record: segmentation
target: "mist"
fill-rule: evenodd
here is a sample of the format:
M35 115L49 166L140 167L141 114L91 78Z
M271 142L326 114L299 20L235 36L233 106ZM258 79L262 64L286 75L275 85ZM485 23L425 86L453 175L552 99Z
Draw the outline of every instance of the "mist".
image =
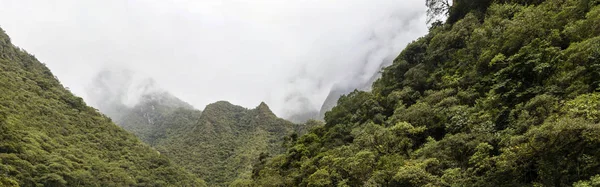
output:
M288 117L304 113L319 112L330 93L340 94L355 89L367 89L383 66L388 65L408 43L427 33L425 18L425 2L421 0L257 0L253 1L231 0L208 0L200 1L174 0L170 1L112 0L81 1L77 0L46 1L41 0L0 0L0 25L11 37L13 43L31 53L48 66L64 85L91 105L97 107L105 100L103 94L92 94L95 89L94 79L102 72L129 72L139 78L121 77L125 80L134 82L126 84L110 84L103 90L112 90L116 93L129 93L121 101L133 106L149 88L131 85L148 85L142 82L152 81L152 90L164 90L199 109L210 103L223 100L252 109L264 100L278 116ZM123 82L116 76L114 82Z

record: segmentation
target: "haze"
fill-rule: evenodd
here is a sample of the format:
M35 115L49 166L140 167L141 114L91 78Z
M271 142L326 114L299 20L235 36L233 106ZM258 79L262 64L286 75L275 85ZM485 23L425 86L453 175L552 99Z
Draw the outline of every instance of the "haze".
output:
M370 83L381 67L389 64L409 42L425 34L427 30L425 22L425 2L421 0L222 0L187 1L183 0L162 1L156 0L96 0L92 1L68 0L55 1L35 0L0 0L0 25L12 37L13 43L33 54L42 62L46 64L66 87L93 106L99 101L87 94L93 78L101 71L129 71L140 77L150 77L160 87L199 109L212 102L223 100L252 109L264 100L277 115L285 117L306 110L318 110L334 87L357 88Z

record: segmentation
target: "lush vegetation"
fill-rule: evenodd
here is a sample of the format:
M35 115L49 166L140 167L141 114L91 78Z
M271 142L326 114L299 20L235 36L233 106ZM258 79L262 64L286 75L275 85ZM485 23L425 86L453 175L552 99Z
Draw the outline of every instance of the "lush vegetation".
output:
M0 28L0 186L204 186L204 182L181 168L174 165L166 157L139 141L136 137L117 126L107 117L85 104L81 98L75 96L61 85L45 65L37 61L35 57L12 45L8 36Z
M572 186L600 186L600 60L600 0L515 0L465 1L457 0L453 6L437 12L449 11L446 23L436 22L432 24L429 34L409 44L392 65L384 69L382 77L374 83L372 92L355 91L339 99L338 105L325 115L326 126L319 127L300 137L291 138L286 153L256 162L251 180L237 180L235 186Z
M304 125L297 125L277 117L273 114L266 104L262 103L255 109L248 109L222 101L208 105L203 112L195 110L172 96L163 94L156 94L152 97L145 96L144 100L132 108L122 110L123 115L119 119L115 119L119 125L130 131L178 164L205 180L209 186L226 186L236 179L251 179L252 164L260 158L266 158L266 156L284 153L284 138L291 134L302 134L311 126L319 125L319 122L311 121Z
M374 83L371 92L355 91L340 98L333 109L325 114L325 125L310 120L306 125L297 125L276 117L264 103L251 110L222 101L207 106L202 112L169 95L151 95L133 108L119 106L115 121L133 133L129 134L65 89L46 67L29 54L11 44L9 38L0 29L0 186L204 186L204 178L210 186L575 186L600 186L600 0L454 0L452 5L445 0L426 0L430 16L446 15L446 22L432 22L429 34L409 44L392 65L384 69L381 78ZM150 146L141 143L133 134L139 137Z

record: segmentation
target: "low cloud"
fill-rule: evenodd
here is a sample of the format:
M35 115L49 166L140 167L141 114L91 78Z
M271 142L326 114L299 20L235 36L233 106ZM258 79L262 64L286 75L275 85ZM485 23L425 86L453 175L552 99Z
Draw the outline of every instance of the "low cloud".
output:
M120 0L86 1L72 0L54 1L32 0L3 0L0 9L0 25L11 37L14 43L32 53L48 66L67 87L90 103L97 106L101 99L88 90L95 76L103 70L119 71L126 69L154 80L156 85L200 109L209 103L223 99L252 109L263 100L280 116L291 116L308 111L318 111L333 88L359 88L369 84L380 69L391 62L407 43L426 33L424 0L399 0L258 0L254 1L230 0L206 0L202 1L180 0L164 1ZM113 89L133 89L126 92L132 96L141 93L134 87L123 88L115 84ZM127 104L136 103L135 99L124 99Z

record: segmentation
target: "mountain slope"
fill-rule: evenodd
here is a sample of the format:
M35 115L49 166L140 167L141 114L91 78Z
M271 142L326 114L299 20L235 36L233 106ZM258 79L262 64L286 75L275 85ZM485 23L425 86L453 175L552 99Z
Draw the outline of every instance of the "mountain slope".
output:
M600 0L548 0L544 1L502 0L469 1L455 0L446 23L434 23L429 34L411 43L383 73L381 78L375 82L371 92L356 91L340 98L337 106L325 114L326 125L316 129L289 144L287 152L268 159L255 166L256 173L251 181L245 180L243 185L276 186L546 186L596 185L600 172L600 68Z
M48 69L31 55L12 45L8 36L0 28L0 186L167 186L202 186L203 182L180 168L175 166L165 157L141 142L133 135L113 124L111 120L85 104L82 99L73 95L60 84Z

